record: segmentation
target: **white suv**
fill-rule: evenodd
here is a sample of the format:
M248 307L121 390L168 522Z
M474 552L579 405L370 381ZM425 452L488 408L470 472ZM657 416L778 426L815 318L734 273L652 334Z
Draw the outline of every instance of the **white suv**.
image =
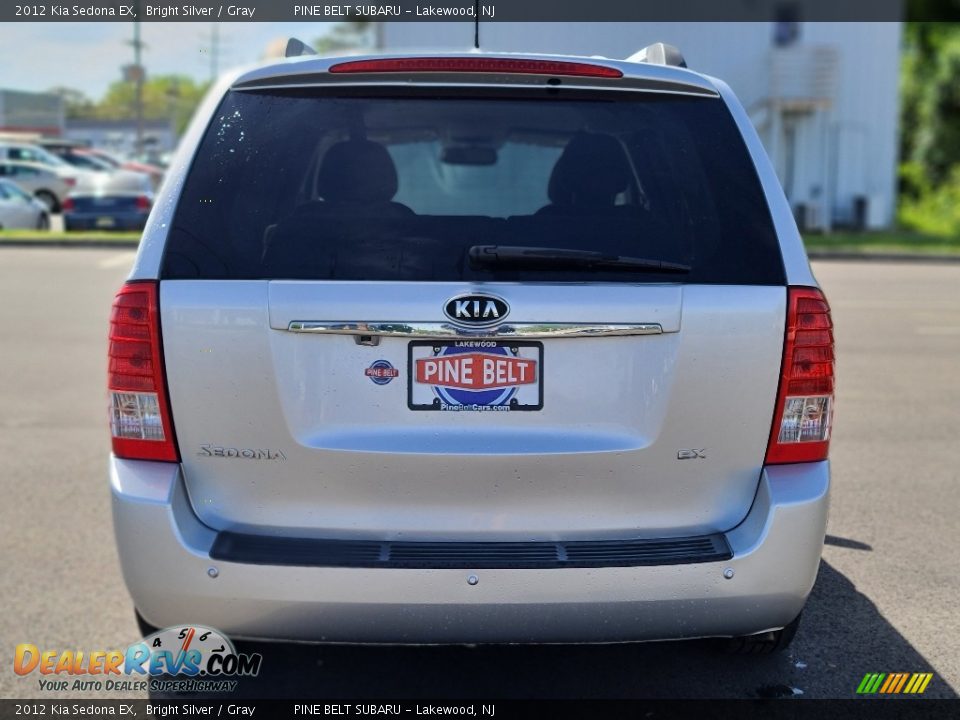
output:
M134 269L116 298L110 329L111 478L116 535L125 578L144 625L203 623L240 637L372 643L603 642L715 636L736 638L733 648L753 652L782 648L790 639L817 573L828 507L828 451L834 384L832 324L784 195L745 111L723 82L652 59L676 57L661 51L640 62L548 56L494 55L292 59L231 75L213 90L187 133L148 223Z

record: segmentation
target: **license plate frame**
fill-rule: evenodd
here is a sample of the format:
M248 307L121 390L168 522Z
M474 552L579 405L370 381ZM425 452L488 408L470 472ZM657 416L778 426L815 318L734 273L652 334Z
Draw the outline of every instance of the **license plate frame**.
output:
M407 408L414 411L478 412L541 411L544 403L544 350L542 342L510 340L413 340L408 343L407 386ZM460 354L482 356L472 362L483 363L484 369L490 369L489 361L508 378L514 378L522 381L514 384L508 383L494 387L472 388L451 386L445 383L418 382L418 360L455 356ZM532 360L535 378L531 381L527 375ZM496 362L510 358L508 363Z

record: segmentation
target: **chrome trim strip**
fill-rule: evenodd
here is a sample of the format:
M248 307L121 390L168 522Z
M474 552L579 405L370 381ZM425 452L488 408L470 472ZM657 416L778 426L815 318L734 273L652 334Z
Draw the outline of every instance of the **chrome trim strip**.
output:
M365 335L391 337L437 339L480 338L564 338L643 335L662 334L662 326L656 323L616 324L548 323L506 323L490 328L473 328L461 327L445 322L415 322L411 323L387 322L349 322L291 321L286 329L291 332L358 336Z

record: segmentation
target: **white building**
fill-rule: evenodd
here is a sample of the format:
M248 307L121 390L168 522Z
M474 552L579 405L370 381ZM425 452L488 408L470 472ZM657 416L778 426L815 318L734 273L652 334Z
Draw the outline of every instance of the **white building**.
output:
M43 135L58 136L63 132L65 112L62 99L58 95L49 93L37 93L14 90L0 89L0 133L23 133L38 136Z
M110 151L122 157L131 157L137 154L137 122L132 119L71 119L67 120L64 135L68 139ZM171 152L176 148L177 138L173 121L169 119L144 119L142 122L143 152L147 154L161 154Z
M479 35L483 50L588 55L625 58L652 42L662 41L679 47L691 69L725 79L738 95L760 133L801 225L824 230L836 226L883 228L893 223L896 195L898 93L901 23L753 22L731 23L522 23L482 22ZM473 47L474 27L471 22L449 23L381 23L376 37L383 50L469 49Z

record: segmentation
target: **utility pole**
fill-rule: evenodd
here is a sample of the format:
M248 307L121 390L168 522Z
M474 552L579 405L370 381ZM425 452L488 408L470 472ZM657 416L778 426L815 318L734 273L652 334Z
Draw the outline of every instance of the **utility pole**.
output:
M219 27L219 23L211 23L210 54L210 78L211 84L215 82L218 76L219 56L220 50Z
M142 49L145 45L141 40L139 20L133 20L133 39L130 43L134 50L134 64L132 70L133 79L135 83L135 95L134 108L136 124L135 154L140 155L143 149L143 89L145 77L145 73L142 63ZM135 0L135 17L139 17L140 7L140 0Z

